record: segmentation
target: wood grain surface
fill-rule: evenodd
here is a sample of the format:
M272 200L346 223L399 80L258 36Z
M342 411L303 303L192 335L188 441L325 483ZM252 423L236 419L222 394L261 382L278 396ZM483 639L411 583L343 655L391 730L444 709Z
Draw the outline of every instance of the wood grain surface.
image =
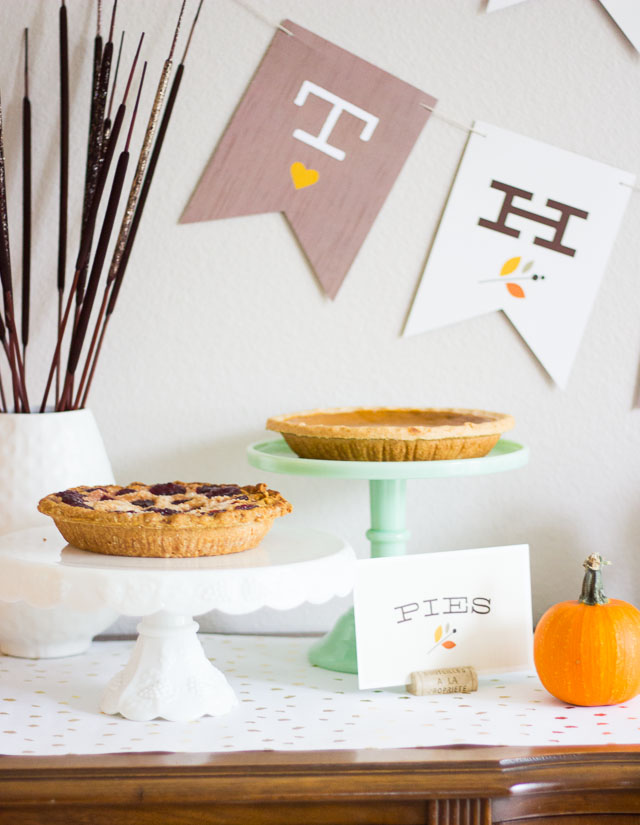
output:
M492 823L553 823L557 825L576 823L640 823L640 746L569 749L473 748L314 752L256 752L221 754L156 754L42 757L0 757L0 825L62 824L125 825L220 823L227 825L327 825L331 824L402 825L488 825Z

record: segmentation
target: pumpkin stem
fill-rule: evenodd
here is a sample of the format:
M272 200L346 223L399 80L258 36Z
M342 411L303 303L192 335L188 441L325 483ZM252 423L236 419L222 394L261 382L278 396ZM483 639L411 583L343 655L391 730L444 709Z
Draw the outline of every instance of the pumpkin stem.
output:
M585 571L582 587L582 591L579 600L580 602L588 605L607 604L609 600L604 593L602 581L602 566L610 564L610 562L604 560L601 555L596 553L589 556L583 564Z

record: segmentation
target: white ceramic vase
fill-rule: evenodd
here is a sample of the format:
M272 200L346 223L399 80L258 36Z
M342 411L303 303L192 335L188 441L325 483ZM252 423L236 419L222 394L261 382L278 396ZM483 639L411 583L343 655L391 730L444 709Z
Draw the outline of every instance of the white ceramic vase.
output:
M0 534L49 523L50 519L36 511L40 498L54 492L78 485L114 483L113 472L99 431L92 413L88 409L65 412L49 412L41 414L0 414ZM0 650L7 655L35 658L73 655L83 652L90 646L92 638L115 621L118 615L105 608L85 613L61 607L47 609L35 607L22 601L14 603L0 602Z

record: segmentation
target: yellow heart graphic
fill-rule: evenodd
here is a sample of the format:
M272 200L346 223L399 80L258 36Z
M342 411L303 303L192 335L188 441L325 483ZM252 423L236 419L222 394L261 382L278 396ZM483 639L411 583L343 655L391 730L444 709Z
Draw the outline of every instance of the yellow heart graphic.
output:
M319 174L317 170L311 169L307 169L303 163L299 162L294 162L290 168L290 172L295 188L300 189L315 184L319 178Z

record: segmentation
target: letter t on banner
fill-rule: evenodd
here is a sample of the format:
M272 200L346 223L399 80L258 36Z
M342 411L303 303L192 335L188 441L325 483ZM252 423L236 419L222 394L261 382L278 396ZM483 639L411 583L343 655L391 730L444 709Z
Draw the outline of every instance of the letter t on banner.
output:
M213 155L180 221L186 223L278 211L284 212L326 293L334 298L431 112L437 99L287 20L283 25L291 34L279 30Z

